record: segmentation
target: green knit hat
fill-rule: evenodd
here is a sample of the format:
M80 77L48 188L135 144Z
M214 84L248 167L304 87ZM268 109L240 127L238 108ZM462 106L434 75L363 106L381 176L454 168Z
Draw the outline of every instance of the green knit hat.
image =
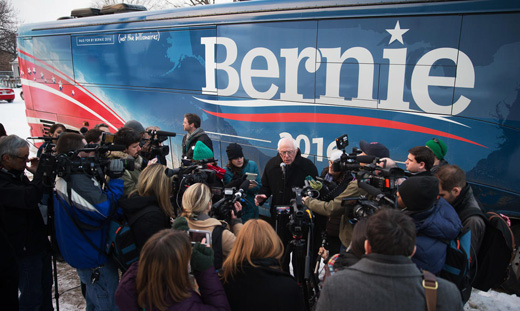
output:
M447 152L447 146L442 140L437 138L434 138L426 142L425 146L429 148L434 153L437 158L437 159L442 160L445 156Z
M192 160L198 161L207 159L211 159L215 156L214 155L211 149L202 142L201 141L197 141L194 148L193 156Z

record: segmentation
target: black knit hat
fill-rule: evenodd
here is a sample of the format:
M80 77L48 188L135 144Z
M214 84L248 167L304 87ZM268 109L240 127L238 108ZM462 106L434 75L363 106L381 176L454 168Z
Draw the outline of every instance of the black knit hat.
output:
M399 194L406 208L411 211L420 211L430 209L436 200L439 193L439 182L437 178L432 176L417 176L413 177L410 177L401 184L398 189Z
M232 143L226 148L226 152L229 160L237 159L238 158L243 157L242 147L236 143Z

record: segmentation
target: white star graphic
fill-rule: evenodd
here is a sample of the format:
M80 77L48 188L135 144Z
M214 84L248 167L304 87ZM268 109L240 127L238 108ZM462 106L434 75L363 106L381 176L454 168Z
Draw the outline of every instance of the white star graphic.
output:
M410 29L402 29L401 30L400 25L398 20L394 29L386 29L387 32L391 34L391 37L389 43L390 44L394 41L396 40L400 42L402 44L404 44L402 36Z

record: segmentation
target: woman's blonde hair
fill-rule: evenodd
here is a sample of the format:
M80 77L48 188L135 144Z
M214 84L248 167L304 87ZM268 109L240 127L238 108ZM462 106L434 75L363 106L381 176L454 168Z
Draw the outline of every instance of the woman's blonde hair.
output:
M131 195L136 192L141 196L155 196L163 212L170 217L174 217L173 207L170 200L172 193L172 177L169 177L165 174L166 166L157 163L147 166L140 174L138 180L137 188L129 194Z
M284 247L282 242L269 223L260 219L249 219L244 225L238 234L230 253L227 257L223 264L223 272L222 277L225 282L234 277L242 263L248 262L252 266L256 266L251 259L270 258L275 258L279 263L284 251Z
M168 229L164 229L153 235L145 244L140 254L136 283L138 295L138 303L140 307L149 310L156 308L160 310L165 310L169 307L167 303L168 297L175 302L179 302L191 296L190 292L193 288L192 282L190 282L188 271L188 263L191 257L191 245L188 236L185 232Z
M192 219L205 212L211 202L212 196L210 188L206 185L202 183L195 183L188 188L184 193L182 199L183 212L183 216L185 216Z

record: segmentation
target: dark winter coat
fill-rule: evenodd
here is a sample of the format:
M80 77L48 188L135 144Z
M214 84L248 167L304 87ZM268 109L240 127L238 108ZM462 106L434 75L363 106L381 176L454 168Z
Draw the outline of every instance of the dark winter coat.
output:
M485 220L485 216L477 202L473 194L473 192L469 184L467 183L453 203L453 206L459 217L464 227L470 228L471 232L471 254L472 258L476 258L485 233L486 225ZM477 260L472 260L473 265Z
M12 172L0 171L0 224L4 229L8 240L11 244L17 257L35 255L49 248L49 243L47 237L47 233L38 204L42 198L43 190L40 178L35 177L32 183L22 172L10 171Z
M384 311L409 311L426 310L426 303L424 291L422 273L410 259L404 256L394 256L375 254L370 254L364 256L359 262L350 267L336 273L327 279L323 287L317 305L316 311L343 310ZM462 311L463 307L459 292L454 284L441 278L437 278L438 285L436 310Z
M171 228L170 217L164 213L164 212L160 207L155 196L147 196L143 197L135 194L130 197L126 197L119 200L119 205L122 209L127 220L132 223L130 227L135 239L135 244L139 251L140 251L148 239L154 234L163 229L167 229ZM136 219L135 218L139 212L146 208L148 211Z
M184 135L182 142L182 159L192 159L195 145L198 140L202 142L213 151L213 147L212 142L208 135L200 128L199 128L188 137L188 134Z
M238 189L241 184L234 185L235 181L239 181L239 179L241 183L246 172L251 173L257 174L255 181L256 181L257 185L253 188L247 190L246 193L245 203L242 203L242 221L244 222L250 219L258 218L259 214L258 208L255 204L254 200L255 196L258 192L261 186L261 177L258 170L257 164L253 161L244 159L244 164L241 170L241 173L235 176L233 172L229 167L226 166L226 171L223 180L224 184L227 185L233 182L233 186L234 186Z
M56 182L56 190L54 196L55 218L56 237L61 253L68 264L75 268L82 269L96 268L104 264L108 258L105 253L100 253L105 249L111 219L119 215L116 203L123 193L123 179L110 179L105 190L101 189L98 182L85 174L71 174L69 180L59 177ZM77 224L92 228L93 230L79 229ZM69 200L68 189L69 182L71 189L71 200Z
M314 178L319 175L316 167L312 161L301 156L299 149L292 164L286 167L286 173L285 184L280 164L283 162L279 154L269 160L264 169L261 181L263 186L259 189L259 194L265 194L268 198L272 195L271 205L270 209L271 217L275 217L275 206L280 205L289 205L291 200L296 197L292 189L294 187L298 187L302 188L306 177L310 176Z
M452 206L443 198L439 198L430 209L413 213L407 212L412 218L415 224L417 233L416 242L416 252L412 258L419 268L426 270L437 275L442 269L445 262L447 246L447 241L455 239L462 228L462 225L458 216Z
M281 311L304 310L304 306L303 293L292 276L278 268L278 262L274 258L254 259L253 262L258 267L254 267L247 263L242 264L234 278L223 284L232 310L245 310L252 311L279 310Z
M224 291L213 266L210 268L202 272L193 272L200 290L200 295L192 289L190 292L190 296L182 301L175 303L167 296L167 301L170 305L167 310L170 311L183 311L187 310L194 311L219 311L231 310ZM120 310L129 311L142 311L137 302L138 296L136 286L136 282L138 267L138 261L130 266L129 270L123 275L115 294L116 304Z
M439 164L433 166L430 170L431 174L435 174L438 170L441 167L445 165L446 165L450 164L444 159L443 159L439 161Z

